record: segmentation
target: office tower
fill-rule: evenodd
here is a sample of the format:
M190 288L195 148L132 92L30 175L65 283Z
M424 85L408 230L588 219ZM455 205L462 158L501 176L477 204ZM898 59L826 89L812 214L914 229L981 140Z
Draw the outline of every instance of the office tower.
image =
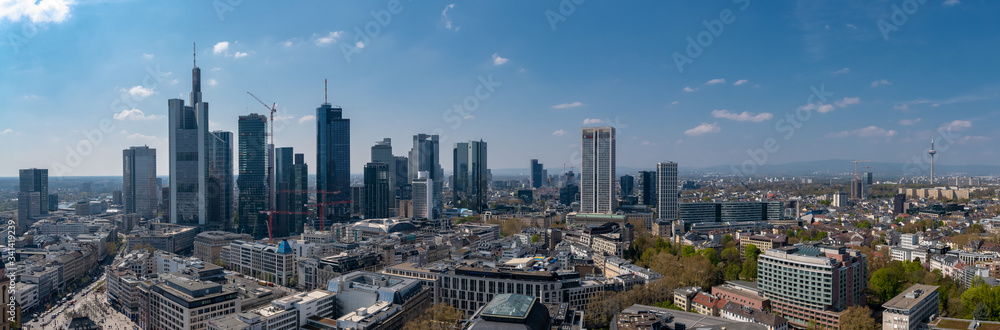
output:
M634 192L635 184L635 177L629 175L625 175L620 177L620 181L621 197L628 197L633 196Z
M657 171L639 171L637 179L637 185L638 201L640 205L653 206L657 204Z
M351 206L350 210L352 215L357 214L363 215L364 211L364 193L365 193L363 185L354 185L350 187L351 191Z
M317 195L317 202L323 206L317 210L324 210L323 214L314 226L318 229L329 228L333 222L347 222L350 218L351 211L350 198L350 120L343 117L343 109L339 107L334 107L325 102L317 110L317 181L316 185Z
M305 206L308 202L308 171L307 166L304 162L304 154L294 154L293 147L275 148L275 210L273 228L275 237L285 237L302 233L307 211Z
M199 225L203 226L207 224L209 163L208 158L208 144L211 138L208 131L209 103L202 102L201 87L201 73L195 62L192 72L192 90L190 94L190 105L186 106L183 99L168 99L169 143L169 155L170 223L185 225Z
M486 206L488 193L487 142L477 141L462 142L455 144L453 155L453 181L452 189L455 201L463 200L467 207L481 213Z
M581 213L593 213L610 214L614 212L617 206L615 183L617 178L615 174L616 168L616 131L614 127L586 127L581 129L581 147L582 165L581 188Z
M758 287L763 297L771 299L772 312L778 312L797 328L805 328L810 321L814 321L821 327L839 328L839 318L849 306L865 306L865 290L867 282L867 268L865 256L855 250L849 250L841 246L827 246L816 243L810 243L767 250L758 258Z
M391 216L390 211L390 206L393 199L390 189L389 172L389 167L386 163L378 162L367 163L364 169L364 201L363 205L364 209L364 216L366 219L381 218L387 218Z
M389 138L385 138L381 141L377 141L375 145L371 147L371 162L377 162L386 164L388 169L390 191L395 198L396 176L396 170L395 157L392 152L391 139Z
M412 192L413 218L433 219L433 205L435 205L434 196L434 180L429 178L429 173L426 171L420 171L417 178L415 178L411 184Z
M146 219L150 219L156 216L158 200L156 180L156 150L147 146L141 147L133 147L123 150L123 198L124 214L130 214L134 213Z
M563 175L563 184L564 186L572 184L572 185L576 185L576 175L571 171L573 170L569 171Z
M530 175L529 179L531 188L539 188L542 186L544 177L543 176L543 164L539 163L537 159L530 159Z
M396 197L402 199L401 191L403 186L409 184L409 173L408 175L409 162L408 158L404 156L394 156L395 166L395 171L394 192Z
M904 213L906 210L905 206L906 200L906 194L899 193L895 195L893 199L893 214L898 215Z
M678 209L678 185L677 172L678 170L677 163L671 162L657 163L657 194L658 198L657 207L657 211L659 219L666 220L673 220L677 219Z
M112 191L112 200L111 204L124 206L123 195L123 191L119 190L114 190L116 191Z
M59 201L58 194L54 193L50 193L52 194L49 194L48 203L48 207L49 211L57 211L58 209L58 205Z
M18 233L22 233L27 229L35 222L33 219L43 214L48 214L49 208L48 179L48 169L40 169L32 168L19 170L18 216Z
M577 201L577 197L579 193L579 187L574 184L568 184L559 189L560 196L559 199L561 204L568 206L572 204L573 202Z
M411 183L418 178L420 172L426 172L427 182L431 182L431 188L432 192L431 199L433 202L429 208L431 214L435 216L441 214L443 206L441 197L443 185L443 168L440 166L439 135L418 134L413 136L413 146L409 154L409 174Z
M233 133L226 131L212 131L210 136L209 151L208 224L205 230L230 230L233 218L234 192Z
M268 199L267 150L268 146L266 137L267 119L264 115L253 113L245 116L239 116L238 125L238 158L239 174L237 182L239 192L237 232L251 235L257 239L268 236L268 216L260 213L268 210Z

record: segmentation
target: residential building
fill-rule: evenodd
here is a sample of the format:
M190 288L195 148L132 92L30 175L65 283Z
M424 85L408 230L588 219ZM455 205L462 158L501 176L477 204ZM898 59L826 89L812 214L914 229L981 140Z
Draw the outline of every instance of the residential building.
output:
M686 311L689 311L693 310L692 302L694 298L701 290L699 287L691 286L693 287L685 287L679 288L674 290L673 295L673 299L674 305Z
M127 214L135 213L144 218L150 219L156 216L159 199L156 178L156 150L147 146L133 147L123 150L123 212Z
M787 235L781 234L775 234L766 233L758 235L740 235L739 239L740 249L741 253L745 251L748 245L752 244L760 251L764 251L775 248L781 247L787 245Z
M915 284L881 306L886 309L882 312L882 328L885 330L894 330L905 329L914 330L923 328L931 316L938 315L939 309L939 295L937 291L938 286L932 286L919 284Z
M741 305L733 302L726 302L720 310L720 316L724 319L742 322L760 324L764 326L769 330L789 330L789 325L787 320L782 317L759 309Z
M581 152L582 160L581 191L581 213L591 213L612 214L617 208L616 187L616 132L614 127L586 127L581 129Z

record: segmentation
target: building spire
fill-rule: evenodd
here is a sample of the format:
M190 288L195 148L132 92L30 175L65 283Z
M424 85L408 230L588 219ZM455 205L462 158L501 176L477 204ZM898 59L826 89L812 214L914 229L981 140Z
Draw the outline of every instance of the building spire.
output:
M195 68L197 67L196 60L196 42L193 42L193 63Z
M327 79L324 79L324 104L328 104L328 92L327 83Z

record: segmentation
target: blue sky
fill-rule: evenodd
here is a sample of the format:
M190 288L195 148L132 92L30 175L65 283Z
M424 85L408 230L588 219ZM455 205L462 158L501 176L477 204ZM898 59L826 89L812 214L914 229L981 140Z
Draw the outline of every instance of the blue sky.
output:
M488 141L490 168L523 168L535 157L552 170L578 161L580 126L617 126L619 166L652 168L657 161L671 160L690 167L745 163L770 140L765 164L841 158L904 163L924 154L933 136L939 141L939 164L997 164L998 115L1000 111L999 3L983 0L871 1L578 1L400 1L397 8L387 1L112 1L14 0L0 3L0 156L0 176L15 176L17 168L42 167L61 175L120 175L122 148L146 144L158 149L158 173L167 175L167 98L189 98L192 42L196 42L212 129L236 131L237 115L266 111L246 91L279 105L276 145L295 147L315 169L315 110L323 101L323 79L329 79L329 99L352 120L352 172L360 172L374 142L390 136L396 155L405 155L416 132L442 134L442 165L450 171L452 143L472 139ZM471 107L455 113L452 105L464 103ZM794 127L786 117L799 114ZM700 53L687 41L700 42Z

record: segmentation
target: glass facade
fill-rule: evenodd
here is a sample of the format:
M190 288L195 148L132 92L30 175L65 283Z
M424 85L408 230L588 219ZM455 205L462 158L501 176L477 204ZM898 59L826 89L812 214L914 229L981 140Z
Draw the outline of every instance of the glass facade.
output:
M267 130L267 120L265 116L254 113L246 116L240 116L238 123L239 134L238 149L238 162L239 175L237 181L239 192L237 229L239 233L249 234L258 239L268 236L267 215L259 212L268 210L268 177L267 173L268 147L266 134Z
M326 103L317 108L317 182L316 186L318 203L324 205L320 208L324 213L324 223L314 223L315 228L328 228L333 222L347 222L350 218L351 195L350 190L350 120L342 117L343 109Z

